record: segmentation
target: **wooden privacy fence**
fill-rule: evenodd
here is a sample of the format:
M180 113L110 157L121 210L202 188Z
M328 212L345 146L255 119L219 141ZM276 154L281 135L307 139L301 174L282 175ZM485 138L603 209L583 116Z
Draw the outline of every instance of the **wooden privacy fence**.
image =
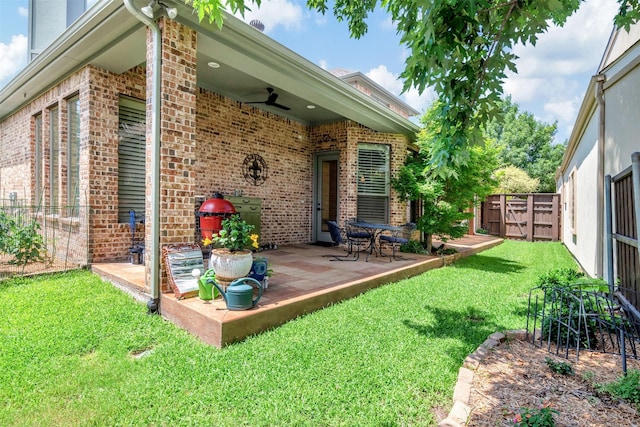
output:
M640 264L639 245L640 225L637 220L640 215L640 152L632 153L632 165L614 177L607 175L605 181L605 188L607 240L607 258L609 285L612 289L617 289L616 295L621 302L624 308L630 312L635 326L640 330Z
M560 213L560 194L544 193L534 194L502 194L489 196L486 201L482 203L480 224L489 234L499 236L503 238L531 241L559 241L561 232Z

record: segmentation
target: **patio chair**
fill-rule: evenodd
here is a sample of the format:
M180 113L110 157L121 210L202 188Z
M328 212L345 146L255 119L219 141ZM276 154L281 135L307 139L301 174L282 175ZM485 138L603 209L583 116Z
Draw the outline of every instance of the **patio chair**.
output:
M378 244L380 248L380 253L384 256L388 256L382 250L382 246L391 246L392 250L392 254L389 257L390 262L393 260L405 259L406 258L396 256L396 251L399 250L400 246L409 242L411 238L411 235L416 228L416 223L408 223L401 226L396 230L387 234L381 234L378 239Z
M345 230L339 227L336 221L327 220L326 223L329 229L332 241L334 246L346 246L347 255L325 255L332 258L331 261L354 261L358 260L359 253L357 251L352 259L351 256L353 252L352 248L347 240Z
M144 250L145 248L144 241L136 241L136 213L134 209L130 209L129 214L129 225L131 233L131 246L129 249L129 256L131 264L144 264ZM140 224L144 222L143 220L140 220Z
M369 255L373 252L374 246L374 241L372 232L364 230L353 225L356 221L352 219L345 221L345 233L350 253L353 252L355 247L356 259L359 259L359 253L364 250L368 250L366 259L365 260L367 263Z

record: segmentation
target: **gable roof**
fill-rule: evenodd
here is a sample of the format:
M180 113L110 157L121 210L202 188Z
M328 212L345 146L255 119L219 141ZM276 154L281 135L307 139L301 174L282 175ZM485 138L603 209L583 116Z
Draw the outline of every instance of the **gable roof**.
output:
M383 87L359 71L351 71L343 69L334 69L329 71L338 77L342 80L359 89L387 107L393 109L406 117L418 115L419 112Z
M610 36L609 40L602 57L598 70L599 73L612 65L620 59L630 49L640 40L640 25L635 24L630 27L629 33L623 29L614 28Z
M179 10L175 20L198 31L197 72L198 86L242 102L261 101L266 98L266 87L274 87L279 95L278 102L292 108L287 112L259 104L255 106L309 125L348 120L352 120L379 132L398 133L412 136L419 128L416 124L380 104L338 78L231 15L226 15L224 25L221 30L207 21L199 22L192 8L182 2L175 2L171 4ZM70 26L0 91L0 119L4 118L88 63L116 73L121 73L146 61L146 27L127 11L121 0L99 0ZM208 67L208 62L216 62L221 66L216 69ZM315 109L308 109L307 105L314 105Z

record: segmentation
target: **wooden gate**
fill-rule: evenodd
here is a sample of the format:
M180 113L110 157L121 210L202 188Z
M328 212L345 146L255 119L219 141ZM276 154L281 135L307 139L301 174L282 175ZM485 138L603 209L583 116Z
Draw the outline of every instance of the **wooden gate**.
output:
M499 236L503 238L533 241L559 241L561 232L560 221L560 195L551 193L538 193L534 194L504 194L488 196L487 201L482 203L481 216L481 225L489 234Z
M640 315L637 311L640 307L640 258L638 248L638 230L636 214L637 210L634 201L634 172L633 167L630 167L615 177L606 179L612 184L613 201L610 214L613 218L612 237L615 241L608 260L609 268L615 268L615 273L610 276L614 285L613 276L618 280L617 287L625 302L633 306L636 311L636 322L640 322ZM636 153L634 161L640 162L640 154ZM613 249L615 249L615 267L613 260ZM636 177L635 182L639 182Z

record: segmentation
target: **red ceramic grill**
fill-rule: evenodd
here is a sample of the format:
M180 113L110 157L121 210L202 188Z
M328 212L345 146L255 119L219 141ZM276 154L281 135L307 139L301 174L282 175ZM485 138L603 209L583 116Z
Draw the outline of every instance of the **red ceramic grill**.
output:
M202 238L206 238L211 239L213 234L218 234L222 227L222 221L227 218L236 213L235 209L232 203L224 199L220 193L214 193L212 198L207 200L200 206L198 214L200 221L200 227Z

